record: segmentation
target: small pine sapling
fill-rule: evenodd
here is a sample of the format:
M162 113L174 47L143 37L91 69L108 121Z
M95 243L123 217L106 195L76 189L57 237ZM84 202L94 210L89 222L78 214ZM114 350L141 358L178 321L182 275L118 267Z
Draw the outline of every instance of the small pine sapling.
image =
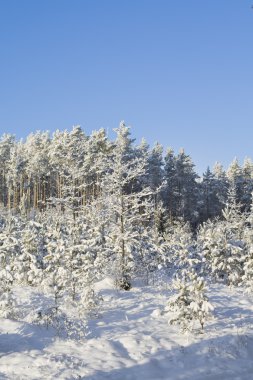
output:
M15 299L13 293L12 288L14 279L9 266L6 266L6 268L1 270L0 273L0 317L7 318L16 318L17 316L17 308Z
M165 311L173 313L173 317L169 319L169 324L179 324L182 328L183 331L192 330L195 321L199 321L202 330L207 319L210 313L213 309L212 305L209 302L206 293L205 283L203 278L198 276L194 269L183 270L181 275L178 274L176 278L173 282L173 287L176 292L170 299Z

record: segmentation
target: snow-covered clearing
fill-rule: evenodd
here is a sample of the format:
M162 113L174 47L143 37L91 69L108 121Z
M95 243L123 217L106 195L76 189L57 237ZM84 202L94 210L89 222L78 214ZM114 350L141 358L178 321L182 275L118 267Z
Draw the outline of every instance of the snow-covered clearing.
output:
M209 293L210 300L215 308L213 317L208 321L202 334L197 325L195 333L181 334L177 326L169 326L166 315L158 312L166 305L169 291L164 288L135 286L128 292L115 290L108 279L99 284L104 301L100 318L90 320L88 328L91 332L85 339L78 341L56 337L53 331L24 321L13 321L1 318L0 329L0 379L22 380L27 379L40 380L44 379L131 380L140 379L151 380L168 379L203 380L220 379L247 380L253 379L253 302L239 289L230 289L222 285L213 285ZM23 303L32 308L32 302L38 302L38 294L26 288L18 291Z

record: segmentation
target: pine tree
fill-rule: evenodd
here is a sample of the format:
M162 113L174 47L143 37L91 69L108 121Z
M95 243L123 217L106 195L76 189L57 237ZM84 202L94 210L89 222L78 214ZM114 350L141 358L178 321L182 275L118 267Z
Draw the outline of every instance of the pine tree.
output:
M250 210L249 214L247 218L247 225L245 229L244 230L243 239L245 243L246 247L246 252L243 269L244 270L244 274L243 274L241 283L245 288L247 292L248 293L252 294L253 290L253 233L252 229L253 223L253 194L252 192L252 197Z
M78 217L77 223L68 222L68 239L64 257L68 279L66 286L69 290L69 292L73 301L77 300L77 297L81 289L92 287L96 279L94 264L96 256L96 243L93 239L92 232L92 228L82 217Z
M188 266L193 267L198 261L194 247L193 235L190 227L189 223L186 223L181 220L174 221L174 222L169 224L166 229L165 237L167 249L166 252L167 257L167 261L173 266L175 270L181 270Z
M243 267L244 273L242 277L242 282L241 280L242 285L246 288L247 293L252 294L253 292L253 246L251 243L248 247L247 254L245 258L244 266Z
M243 234L245 223L245 218L240 211L240 205L236 203L235 187L230 187L228 194L228 201L223 211L224 220L209 221L201 226L198 235L198 244L199 250L202 254L205 261L206 270L211 272L212 277L217 280L222 280L229 285L237 285L240 283L243 272L243 267L245 259L246 248L243 239Z
M223 207L223 203L221 201L219 193L220 192L219 188L219 184L217 179L214 174L210 171L209 166L203 176L202 180L200 184L201 194L201 198L200 202L202 203L200 209L200 215L199 222L203 222L209 219L212 219L220 215Z
M251 204L251 196L253 189L253 163L251 159L247 158L245 158L242 169L243 182L242 187L242 195L240 199L240 201L242 204L242 210L246 212L250 210Z
M19 220L14 217L10 217L9 219L3 227L0 233L0 316L7 318L12 318L16 317L17 313L16 303L13 292L13 286L15 283L18 273L19 268L16 265L16 260L20 253L19 243L20 235L20 227Z
M148 165L147 174L149 179L148 184L148 185L154 192L158 190L161 186L163 181L164 172L163 171L163 164L164 166L163 157L163 148L161 144L157 143L156 143L151 151L148 156Z
M9 134L5 134L1 137L0 142L0 160L1 164L0 173L0 191L1 197L0 202L4 205L2 206L7 206L8 200L8 191L7 180L9 168L11 153L13 149L15 142L15 137Z
M66 231L63 222L58 221L55 225L49 225L46 237L46 254L43 259L43 263L45 268L44 273L43 285L45 289L49 289L53 295L54 299L54 306L56 310L58 310L60 301L65 292L66 292L68 280L68 273L67 266L65 260L66 245L67 245Z
M188 221L194 226L196 225L198 218L198 210L199 188L197 182L198 176L194 170L194 165L189 155L186 155L183 149L181 149L178 155L174 156L173 150L169 150L165 158L165 178L167 183L165 193L165 206L167 206L171 215L170 219L181 217L186 221Z
M38 285L41 283L43 276L43 257L45 253L44 242L45 244L45 239L44 235L45 231L45 227L41 224L32 220L28 220L22 232L22 236L20 240L20 244L21 250L20 254L17 259L19 268L19 282L34 286Z
M179 324L183 331L191 330L193 327L194 320L200 323L202 330L207 319L210 313L213 309L212 305L209 302L206 293L205 281L204 281L203 277L199 277L192 267L182 271L180 275L178 274L173 283L173 288L176 293L169 300L168 305L165 311L173 313L169 320L169 324Z
M116 274L116 282L118 286L127 290L131 285L131 275L134 271L135 263L135 246L138 246L138 241L139 235L137 231L138 226L148 221L150 217L149 212L150 198L152 191L142 186L142 179L145 173L147 166L147 157L136 157L134 148L132 146L133 141L130 137L129 127L128 129L123 122L116 131L117 135L114 149L108 165L109 169L103 179L102 186L103 196L107 204L108 217L110 221L110 225L107 242L109 248L115 258L114 262L116 266L115 270Z
M217 198L219 202L217 206L218 208L218 216L222 215L221 214L227 199L228 183L229 182L226 173L221 164L222 163L216 162L214 166L212 171L214 175L214 177L216 181L215 187L215 191Z
M175 190L176 190L177 183L176 172L176 161L175 157L174 152L171 148L169 148L165 156L164 176L165 182L165 186L163 189L162 193L164 204L168 211L168 216L171 222L172 222L173 218L177 215L177 203L176 199L177 195Z
M236 185L233 183L231 183L228 189L227 197L227 201L225 205L225 207L222 211L222 215L225 220L227 228L230 234L230 237L236 239L240 239L242 238L246 220L246 215L241 212L242 206L242 204L237 201Z
M237 158L235 158L229 166L226 173L228 180L229 186L233 186L235 189L236 201L240 203L243 197L243 190L244 182L243 175L243 171L238 162Z

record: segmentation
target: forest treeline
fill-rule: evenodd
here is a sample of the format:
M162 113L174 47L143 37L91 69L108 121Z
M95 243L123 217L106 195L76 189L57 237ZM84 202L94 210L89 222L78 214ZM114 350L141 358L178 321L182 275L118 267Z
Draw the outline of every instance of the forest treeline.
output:
M95 131L88 137L79 126L73 127L72 131L56 131L52 136L47 132L38 132L30 134L25 140L16 141L14 136L6 134L1 137L0 144L0 201L3 207L13 211L28 213L32 210L44 210L51 207L71 208L74 215L81 211L82 207L101 196L106 185L106 179L118 172L118 179L128 177L131 170L131 178L121 189L126 194L135 193L148 188L156 204L161 201L164 209L161 222L170 221L179 217L188 222L194 227L207 220L221 215L222 210L227 199L228 190L231 185L235 185L237 201L242 205L242 211L249 210L253 185L253 162L246 158L241 168L236 158L231 164L226 172L220 163L216 163L212 171L208 168L201 178L197 175L191 157L182 150L176 155L172 149L164 150L162 146L158 143L151 149L144 138L139 145L135 145L130 133L130 129L122 122L116 131L116 138L113 142L108 138L104 129Z

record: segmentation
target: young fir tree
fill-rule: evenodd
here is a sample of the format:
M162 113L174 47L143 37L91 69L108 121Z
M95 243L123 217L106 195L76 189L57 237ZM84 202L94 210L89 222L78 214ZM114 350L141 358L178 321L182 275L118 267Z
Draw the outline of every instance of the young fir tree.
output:
M244 272L241 283L245 288L247 293L252 294L253 292L253 244L248 242L248 247L247 253L244 264L243 268Z
M163 200L168 213L168 217L171 223L173 219L177 214L177 204L176 199L177 195L175 190L177 185L176 170L176 160L174 152L171 148L169 148L165 156L164 177L165 185L162 192Z
M19 268L16 264L17 257L19 256L20 252L19 242L20 238L20 226L19 219L15 217L10 217L6 224L2 228L0 232L0 316L7 318L12 318L16 316L17 312L15 299L13 293L13 286L15 283L18 273Z
M243 180L242 191L242 195L240 201L242 203L243 207L243 211L249 212L251 207L251 200L253 188L253 163L251 159L247 158L245 158L242 169Z
M59 221L55 224L48 225L48 229L46 233L46 254L43 259L44 271L43 286L51 292L54 298L54 306L57 311L60 304L60 301L66 291L68 281L68 277L67 264L65 258L66 249L67 241L67 236L66 229L64 225L63 221Z
M148 184L151 189L155 192L161 187L163 180L164 173L163 168L164 164L163 159L163 148L161 144L157 143L156 143L151 151L148 156L148 172L147 174L149 179ZM156 202L158 201L156 198Z
M165 258L167 249L167 245L164 236L159 228L160 224L156 224L155 219L156 212L161 208L154 200L153 204L149 201L147 206L148 214L154 215L152 222L148 225L143 224L139 224L136 228L137 236L136 243L134 247L135 267L135 272L137 276L142 278L148 286L150 285L150 281L155 279L155 273L157 269L160 269L166 265L164 258Z
M240 206L236 202L235 188L232 186L228 193L228 201L223 211L224 220L209 221L209 222L203 224L198 233L198 244L199 250L202 254L205 261L205 267L207 272L211 272L212 277L217 280L221 280L230 285L236 285L240 283L243 272L243 267L245 259L246 248L243 239L243 234L245 223L245 218L240 211Z
M198 218L199 187L197 181L198 176L194 170L194 165L189 155L186 155L182 148L176 157L171 149L170 149L165 157L165 168L164 168L166 184L164 191L164 195L165 197L164 202L168 209L170 215L170 219L181 217L186 221L188 221L194 226L196 225Z
M27 201L29 209L40 209L45 208L47 195L46 192L46 186L49 179L49 173L51 169L49 161L49 155L50 141L49 132L42 132L38 131L35 133L33 133L28 136L24 146L26 153L26 164L25 177L26 185L28 188Z
M242 284L245 288L247 293L252 294L253 292L253 232L252 228L253 224L253 202L252 200L249 214L247 220L247 226L244 231L243 241L244 239L246 246L246 252L244 264L243 268L244 272L244 273L242 277ZM252 199L253 201L253 192L252 194Z
M78 218L72 219L67 220L67 228L68 232L67 235L67 239L64 257L64 263L66 267L67 275L66 284L66 288L73 302L77 300L80 287L84 273L84 268L83 270L84 262L84 257L87 250L87 244L84 238L84 223L80 219L80 217L76 217Z
M8 202L8 188L7 181L10 163L10 159L12 150L15 145L15 136L9 134L5 134L1 137L0 142L0 160L1 164L0 173L0 192L1 196L0 201L3 206L7 206Z
M43 276L43 258L45 251L44 245L45 241L44 235L45 229L42 224L32 220L26 222L26 224L22 232L22 236L20 242L20 246L21 250L20 254L17 259L19 263L19 282L33 286L39 285L41 283Z
M244 183L243 177L243 173L242 168L241 168L237 159L236 157L229 166L226 173L228 180L228 182L234 186L235 193L236 197L236 201L240 203L242 198L243 190L243 181Z
M209 302L206 292L206 285L203 277L199 277L193 268L189 268L182 270L181 274L178 274L173 282L173 288L175 293L169 300L166 311L171 312L169 322L171 324L179 324L183 331L191 330L194 326L194 322L197 321L200 323L202 330L207 319L213 309L212 305Z
M201 203L200 211L200 215L199 222L203 222L209 220L207 219L212 219L220 215L223 205L219 199L219 195L218 180L208 167L206 171L203 175L202 180L200 184L201 196L200 204Z
M194 247L193 235L189 224L179 219L180 220L175 220L167 225L165 236L165 239L167 247L166 253L167 259L171 266L173 266L175 270L180 270L188 266L193 266L196 262L196 253Z
M94 287L95 282L103 278L106 274L108 270L108 254L105 242L105 222L100 207L102 205L100 197L83 206L82 212L74 222L69 221L68 225L69 239L66 254L66 261L68 264L68 271L69 277L68 286L72 299L76 301L79 315L98 316L101 302L101 297L95 292Z
M147 167L147 156L141 157L136 156L135 151L132 145L133 141L130 137L129 129L122 122L116 131L117 135L113 152L108 163L108 170L103 179L102 186L103 197L106 201L109 222L109 226L107 242L108 246L112 253L113 260L115 264L116 282L118 286L126 290L131 287L131 278L135 269L136 257L135 255L138 244L139 234L137 230L139 225L146 223L150 219L149 210L149 202L152 191L141 184Z
M10 153L10 157L8 163L8 171L5 176L6 184L8 192L7 202L7 206L9 210L14 209L18 209L19 202L23 195L25 195L27 191L27 182L26 178L27 178L26 172L27 164L27 160L25 148L23 143L19 142L12 146Z
M96 243L96 239L94 239L92 226L87 221L80 217L78 217L77 224L73 225L69 224L69 238L65 257L68 275L68 281L66 285L67 288L72 300L78 309L79 316L94 316L98 314L99 304L99 298L94 290L94 284L97 279L97 272L95 264L96 254L97 248Z
M216 162L214 166L212 171L214 175L215 183L215 191L218 201L219 201L217 205L218 212L218 216L220 216L225 203L226 203L227 198L228 184L228 179L221 163L217 162Z
M93 273L92 277L97 280L101 280L105 278L109 273L111 269L111 256L112 252L110 246L111 246L109 232L109 226L110 222L108 218L110 212L109 208L110 206L107 201L107 195L104 199L103 192L100 196L85 206L85 217L86 225L89 226L89 230L88 234L89 238L89 243L92 248L94 260L93 264Z

